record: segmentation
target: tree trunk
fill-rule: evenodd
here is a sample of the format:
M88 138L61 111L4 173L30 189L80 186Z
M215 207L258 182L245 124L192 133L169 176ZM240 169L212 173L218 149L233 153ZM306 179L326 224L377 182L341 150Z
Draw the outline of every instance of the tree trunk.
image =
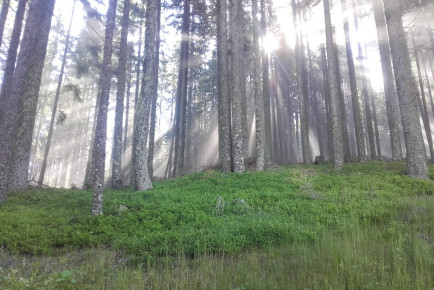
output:
M265 164L265 153L264 149L265 145L264 122L264 102L263 95L261 89L261 65L260 61L259 40L259 25L257 17L258 13L258 9L257 0L252 0L252 10L253 32L253 42L252 46L253 56L253 78L254 90L255 112L255 117L256 131L255 135L256 151L256 170L260 171L264 170Z
M114 129L114 135L112 153L112 185L114 189L119 189L123 187L122 160L122 139L123 123L122 125L124 110L124 102L126 83L127 63L128 41L129 13L130 15L130 0L124 0L123 14L121 22L121 39L119 53L119 61L117 73L118 79L116 97L116 105Z
M371 160L375 160L377 157L375 146L374 131L374 125L372 119L372 115L370 103L370 96L368 88L368 83L365 70L364 69L363 64L362 67L363 68L362 75L362 92L364 99L364 103L366 119L367 123L366 123L368 135L370 155L371 156Z
M426 136L428 142L431 160L434 161L434 153L433 142L430 123L428 112L427 104L426 101L426 97L423 80L421 70L419 58L417 49L415 50L414 55L416 63L418 77L420 89L420 96L421 102L419 102L420 111L422 118ZM413 45L415 49L416 49L416 45Z
M420 126L417 99L417 87L411 68L411 62L404 30L402 22L402 18L401 1L393 0L384 0L384 6L386 17L387 28L389 36L393 66L395 74L397 90L400 105L407 155L407 174L412 177L428 179L427 173L426 156L423 142L423 138Z
M140 75L141 77L140 71L142 46L142 25L140 25L139 32L139 43L137 60L136 71L135 93L134 106L135 111L136 109L139 95L140 87ZM134 163L135 165L134 157L135 159L134 149L132 149L131 159L130 166L131 173L130 186L131 184L134 188L135 186L135 182ZM134 112L133 127L133 135L132 148L136 147L135 146L134 141L135 143L135 125L137 121L136 118L137 114L135 113ZM143 6L142 9L143 11Z
M39 89L42 76L42 71L46 54L49 33L51 24L51 20L54 7L54 0L33 0L30 8L14 75L12 82L10 98L5 103L5 110L0 123L0 132L2 137L0 141L0 202L4 201L7 191L27 187L29 158L30 158L32 136L35 119Z
M340 80L342 80L340 63L339 56L339 50L338 46L336 42L334 42L334 46L335 52L336 57L333 65L336 67L336 71L338 83L337 89L339 101L339 106L340 112L339 116L342 129L343 148L344 152L344 161L347 162L350 160L351 156L350 138L347 119L345 97Z
M265 137L265 164L271 163L272 159L272 155L271 151L272 145L271 130L271 110L270 105L269 70L269 55L267 51L263 48L262 55L262 90L264 102L264 120L265 127L264 131ZM260 23L262 35L266 35L267 31L267 24L265 10L265 0L260 0L261 7L260 11L261 15L261 19ZM262 37L262 43L264 40Z
M135 139L134 156L135 189L138 191L144 191L152 188L152 182L149 176L148 165L148 156L147 143L151 105L154 92L153 86L155 83L156 55L157 12L158 0L148 0L147 2L145 30L144 68L140 93L136 108L135 130L134 141Z
M372 114L374 130L375 139L377 152L377 157L380 161L382 156L380 137L378 123L376 106L375 101L374 94L370 85L370 91L372 106Z
M356 78L356 74L350 36L348 15L347 12L347 0L341 0L342 11L344 16L343 19L343 24L345 36L346 55L347 55L348 66L352 104L354 122L355 130L356 143L357 147L357 153L359 162L363 162L367 161L366 149L365 142L365 134L363 124L363 119L362 115L363 113L360 107L360 102L358 94Z
M330 89L330 114L333 149L333 158L335 170L340 170L344 163L344 155L342 133L342 127L340 115L340 102L338 94L338 86L340 86L338 78L338 69L336 66L336 59L337 57L333 37L330 13L329 0L323 0L324 8L325 23L326 39L326 44L328 59L328 73Z
M39 184L43 184L47 162L48 156L50 149L53 132L55 119L57 111L57 109L63 78L66 63L66 59L68 54L69 46L70 35L72 24L75 8L76 0L74 2L71 14L68 31L66 36L64 53L63 54L62 62L57 84L56 93L54 98L54 102L52 108L52 112L51 116L46 144L39 177L38 182Z
M389 40L387 34L385 18L384 17L382 0L373 0L374 8L374 13L377 30L377 36L382 67L384 86L384 92L386 101L386 105L392 153L392 160L396 161L398 160L402 160L402 155L401 142L399 128L400 117L399 116L399 110L394 80L391 60Z
M0 13L0 47L2 46L2 42L5 25L7 18L8 13L10 4L10 0L4 0L2 6Z
M91 132L89 146L89 151L88 158L86 166L86 171L84 181L84 187L88 189L89 189L93 186L94 180L94 168L95 166L93 157L95 134L98 115L98 111L100 100L99 96L100 94L101 89L99 88L97 93L96 96L96 100L93 119Z
M27 0L20 0L18 6L15 17L11 40L9 44L8 55L4 72L1 90L0 99L0 121L5 107L6 101L9 97L11 91L12 81L15 69L16 59L18 51L22 29L23 24L24 16L26 9ZM9 1L5 1L5 3Z
M181 33L181 41L180 58L178 79L177 88L177 98L175 114L175 149L174 172L174 176L177 177L184 175L184 164L185 142L186 120L186 109L187 91L189 56L190 26L190 0L184 0L184 10Z
M301 38L302 33L299 34L297 29L296 33L295 52L296 68L297 74L297 82L299 97L299 106L301 133L302 150L303 164L309 164L312 162L312 158L310 148L309 136L308 115L308 107L309 91L306 68L304 59L305 59L303 50L302 37ZM292 0L293 25L297 28L297 10L295 0Z
M157 23L156 46L156 56L155 65L156 63L155 73L156 77L154 79L154 92L152 100L151 119L149 138L149 144L148 165L149 175L152 179L154 174L153 165L155 146L155 140L156 120L156 116L158 93L158 83L159 65L160 41L161 19L161 0L158 0L157 11Z
M241 86L241 52L240 50L242 37L239 33L238 25L241 25L241 21L242 5L241 0L230 0L230 18L229 25L232 38L231 55L231 84L232 98L231 102L232 110L232 138L233 160L233 171L237 173L244 173L244 168L243 143L242 120L242 98L243 98Z
M227 0L217 0L217 53L218 87L218 104L219 144L219 157L222 170L224 174L231 172L232 164L231 127L230 95L229 90L228 50L228 42L227 37L228 33L227 22Z
M101 89L99 97L98 115L97 119L95 135L93 146L92 158L94 162L95 166L93 174L94 176L93 190L92 215L101 215L103 212L103 191L105 167L106 146L107 130L107 116L109 101L111 73L111 62L113 46L113 36L115 25L117 0L110 0L108 8L104 46L103 61L101 71L100 85Z
M330 98L331 98L330 94L331 90L330 89L330 84L328 74L328 68L326 54L326 49L325 47L321 47L321 56L322 74L323 78L324 94L325 104L326 114L328 133L328 142L329 158L332 159L334 155L333 150L332 128L331 124L330 103Z
M430 98L430 102L432 113L433 119L434 117L434 104L433 100L432 91L428 75L427 70L426 64L424 61L424 72L427 84L427 88L429 97Z

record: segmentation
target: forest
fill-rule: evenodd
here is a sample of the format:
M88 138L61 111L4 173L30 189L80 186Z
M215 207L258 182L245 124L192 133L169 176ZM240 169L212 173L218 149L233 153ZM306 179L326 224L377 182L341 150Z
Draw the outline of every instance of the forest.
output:
M25 0L0 0L0 288L9 289L175 289L433 289L432 279L434 235L434 1L428 0Z

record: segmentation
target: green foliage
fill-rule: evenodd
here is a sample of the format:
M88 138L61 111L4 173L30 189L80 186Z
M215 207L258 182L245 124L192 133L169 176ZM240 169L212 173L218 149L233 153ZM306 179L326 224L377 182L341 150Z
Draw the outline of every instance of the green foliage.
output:
M59 125L64 125L68 117L68 116L63 110L59 110L57 119L56 124Z
M83 102L83 100L81 96L82 92L80 87L71 83L70 83L63 86L63 90L66 92L72 92L74 99L75 100L79 103Z
M219 171L208 171L181 178L154 182L154 190L142 192L106 190L104 198L104 216L91 217L91 192L76 190L35 190L10 194L6 203L0 206L0 258L0 285L5 282L6 289L27 287L53 289L103 287L108 285L112 288L150 288L211 289L249 289L253 288L270 289L288 288L295 289L357 288L378 289L432 289L428 276L434 264L431 254L434 229L434 212L433 181L408 178L405 174L405 163L370 162L362 164L347 164L339 174L334 171L332 165L285 167L259 173L231 174L223 176ZM25 259L28 266L18 266ZM430 166L430 177L434 169Z

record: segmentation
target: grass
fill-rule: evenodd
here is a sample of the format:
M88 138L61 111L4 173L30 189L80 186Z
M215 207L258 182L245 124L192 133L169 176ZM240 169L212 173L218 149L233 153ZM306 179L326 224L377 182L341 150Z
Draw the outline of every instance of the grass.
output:
M156 182L152 191L136 193L130 190L105 192L103 217L90 217L91 192L75 190L35 190L10 194L6 203L0 206L0 289L9 289L146 289L433 289L434 245L434 166L429 167L430 180L411 179L405 175L405 164L400 162L385 163L371 162L362 164L346 164L340 173L334 172L331 164L320 166L293 166L278 168L261 173L249 172L224 176L217 171L208 171L177 179Z

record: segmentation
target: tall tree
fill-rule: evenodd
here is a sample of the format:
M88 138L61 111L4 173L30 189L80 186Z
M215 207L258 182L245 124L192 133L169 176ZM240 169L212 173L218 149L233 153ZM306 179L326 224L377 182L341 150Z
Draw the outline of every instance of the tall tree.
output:
M3 35L9 9L10 4L10 0L4 0L2 6L0 13L0 48L2 45Z
M272 161L272 156L271 149L272 145L271 130L271 115L270 94L269 61L269 52L263 48L262 53L262 90L264 102L264 120L265 127L264 131L265 137L265 163L267 164ZM262 37L262 47L264 47L264 39L267 32L266 6L265 0L264 0L260 0L260 10L261 18L260 25Z
M0 124L0 134L2 137L0 141L0 202L4 201L8 191L20 188L25 188L27 185L27 177L32 135L36 112L36 107L44 62L45 58L52 15L54 8L54 0L33 0L30 7L21 46L13 79L10 98L4 104L6 109L1 117Z
M333 39L333 34L331 22L330 9L329 0L323 0L324 9L326 40L326 45L328 60L328 73L330 89L330 108L331 134L333 146L333 158L335 170L340 170L344 163L343 141L342 136L342 128L340 114L340 103L338 93L338 88L339 84L337 68L335 64L337 56Z
M107 115L109 102L111 73L111 68L113 44L113 37L115 25L117 0L110 0L107 12L107 16L103 54L103 60L100 77L100 84L99 105L97 108L97 118L95 136L93 144L92 157L95 163L95 167L93 173L94 177L93 190L92 215L101 215L103 212L103 191L105 167L106 146L107 132Z
M232 115L232 138L233 160L233 171L237 173L243 173L244 171L243 141L242 122L242 98L243 98L241 86L241 53L240 49L241 45L242 37L239 32L238 26L240 25L242 9L242 0L230 0L230 19L229 24L231 35L232 44L231 49L231 87L232 97L231 101Z
M229 173L232 167L231 124L231 118L229 84L228 55L228 41L227 37L228 33L227 20L227 0L217 0L217 59L218 81L218 107L219 115L218 113L219 131L219 158L223 173Z
M252 45L253 57L253 67L254 89L255 115L255 127L256 132L255 136L256 148L256 170L260 171L264 170L265 164L265 152L264 111L264 104L263 95L261 89L261 67L259 45L259 34L258 11L258 7L257 0L252 0L253 43Z
M4 71L2 86L1 85L0 104L6 104L5 103L7 98L9 98L12 84L13 75L15 70L15 66L21 35L24 17L26 9L26 5L28 0L20 0L17 9L13 28L11 40L9 44L8 54ZM0 107L0 117L2 112L6 106L2 105Z
M427 173L426 156L419 119L417 96L417 88L411 67L411 61L408 49L408 46L402 22L402 5L401 1L393 0L383 0L391 51L393 66L395 77L401 112L407 156L407 174L412 177L421 178L428 178Z
M154 172L153 165L155 146L156 117L157 104L158 94L158 77L156 77L154 79L154 92L152 100L151 116L151 120L149 136L149 143L148 164L148 168L150 177L153 178ZM160 42L161 36L160 38L161 28L161 0L158 0L157 7L157 20L156 49L155 74L158 76L159 72L160 46Z
M400 123L399 110L397 96L394 81L394 77L392 67L388 34L387 33L382 0L373 0L374 8L374 14L377 31L377 36L382 68L384 87L384 91L386 102L387 115L388 121L390 138L391 142L392 156L392 160L402 160L401 140L399 130L399 121Z
M421 115L423 122L424 127L426 136L428 142L431 160L434 160L434 153L433 142L429 117L426 99L423 77L422 77L419 54L418 50L416 47L414 40L413 41L414 57L415 59L419 84L420 90L420 96L418 97L420 110Z
M175 115L175 160L174 164L175 169L174 172L175 178L184 175L184 157L185 149L186 117L187 93L187 88L189 65L189 53L190 31L190 12L191 14L190 0L184 0L184 9L181 32L181 45L177 91L177 97Z
M134 158L135 189L139 191L151 189L152 185L148 169L148 152L146 147L148 138L149 121L152 99L154 92L153 86L155 82L154 78L157 77L155 73L156 49L157 15L157 10L158 0L147 0L145 31L145 46L144 50L145 60L144 58L142 81L140 95L137 102L135 123L134 146L133 150Z
M357 150L358 160L361 162L367 161L366 149L365 144L365 135L363 125L362 111L360 106L360 102L357 87L355 66L351 44L351 40L349 28L349 23L347 7L347 0L341 0L341 3L343 15L343 24L345 36L345 43L348 66L349 77L350 81L350 89L352 101L353 115L355 129L355 133Z
M310 148L309 136L308 115L308 103L309 96L308 77L307 70L305 62L305 58L303 50L303 46L302 33L298 33L299 29L296 29L295 53L297 76L297 83L299 90L299 94L298 98L299 102L300 126L301 126L300 131L301 135L303 163L308 164L312 162L312 158ZM292 0L292 5L293 21L294 27L297 27L297 13L298 15L297 6L295 0Z
M38 182L41 186L43 184L47 162L48 156L50 149L52 138L53 133L54 125L60 93L61 88L63 79L67 56L68 55L69 47L70 36L72 24L75 8L76 0L74 2L72 10L68 29L65 42L65 48L63 54L61 68L59 74L54 102L52 108L52 112L50 121L49 128L44 154L39 177Z
M124 102L126 83L127 67L128 45L128 33L130 9L130 0L124 0L123 13L121 23L121 39L119 51L119 58L117 74L118 79L116 97L116 110L114 128L114 136L112 154L112 184L113 188L118 189L122 187L123 183L122 158L122 142L123 126Z

